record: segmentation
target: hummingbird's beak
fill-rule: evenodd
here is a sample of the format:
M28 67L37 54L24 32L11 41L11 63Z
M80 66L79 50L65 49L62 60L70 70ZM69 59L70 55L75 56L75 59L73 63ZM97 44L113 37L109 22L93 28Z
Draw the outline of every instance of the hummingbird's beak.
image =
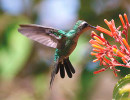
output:
M96 27L88 24L88 27L91 28L96 29Z
M88 30L92 29L96 29L96 27L89 24L88 24L85 29Z

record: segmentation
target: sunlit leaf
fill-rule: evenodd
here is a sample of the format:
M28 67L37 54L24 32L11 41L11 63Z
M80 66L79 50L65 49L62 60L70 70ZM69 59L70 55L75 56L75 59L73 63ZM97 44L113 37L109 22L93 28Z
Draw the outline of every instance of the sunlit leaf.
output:
M127 75L123 78L119 80L114 89L113 94L113 100L130 100L130 74Z

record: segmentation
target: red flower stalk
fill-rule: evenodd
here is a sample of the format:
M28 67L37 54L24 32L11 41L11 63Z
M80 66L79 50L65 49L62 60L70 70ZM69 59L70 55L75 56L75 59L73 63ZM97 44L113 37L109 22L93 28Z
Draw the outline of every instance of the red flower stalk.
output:
M91 36L95 39L91 39L89 42L92 44L93 50L95 52L91 52L91 55L93 55L97 58L96 59L92 61L95 62L100 61L100 65L102 65L106 67L94 72L94 74L96 74L100 72L104 71L109 68L112 69L116 77L118 75L115 73L121 71L119 70L118 70L114 67L117 66L121 66L125 67L130 68L130 45L128 43L128 28L130 28L130 23L129 25L128 19L126 14L124 14L125 22L124 20L122 16L123 15L119 15L119 17L121 21L123 28L123 29L124 30L120 31L121 26L120 26L117 28L116 29L115 23L113 19L111 21L107 21L105 18L104 21L107 25L109 27L110 31L106 29L99 26L96 27L96 31L97 30L102 32L104 32L99 35L101 36L97 35L93 30L91 34ZM112 45L104 38L103 33L104 33L115 39L115 41L119 43L120 45L120 47L115 46L117 45ZM120 57L122 59L123 63L118 62L116 59L118 57ZM124 33L125 37L122 36Z

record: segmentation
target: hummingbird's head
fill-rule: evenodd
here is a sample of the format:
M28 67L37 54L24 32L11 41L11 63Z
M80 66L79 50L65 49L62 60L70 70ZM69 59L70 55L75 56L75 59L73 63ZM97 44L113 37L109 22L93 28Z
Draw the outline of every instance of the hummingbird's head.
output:
M82 30L86 31L93 28L94 29L95 29L97 28L89 24L85 21L81 20L79 20L79 22L78 20L76 24L78 25L78 29L82 31Z
M95 29L97 28L89 24L85 21L81 20L78 20L75 25L73 29L77 31L76 34L76 36L80 36L83 32L93 28L94 29Z

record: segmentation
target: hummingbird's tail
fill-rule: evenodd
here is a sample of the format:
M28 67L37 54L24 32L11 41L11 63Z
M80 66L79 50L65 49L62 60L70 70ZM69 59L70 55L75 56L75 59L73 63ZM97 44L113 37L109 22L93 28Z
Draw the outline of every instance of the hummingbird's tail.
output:
M69 78L72 78L72 74L76 73L75 72L75 70L70 61L68 57L67 59L65 59L61 62L56 63L54 66L53 73L52 71L51 77L50 86L52 86L55 76L55 74L57 74L60 70L60 74L61 78L64 78L65 76L65 69L66 71L66 72Z

